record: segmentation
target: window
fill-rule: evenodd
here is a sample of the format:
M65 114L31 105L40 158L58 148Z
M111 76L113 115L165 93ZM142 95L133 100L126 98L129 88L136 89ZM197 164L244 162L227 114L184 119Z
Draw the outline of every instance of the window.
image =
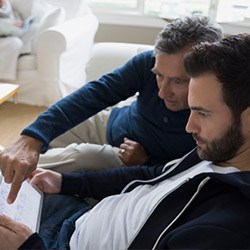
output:
M117 10L136 10L137 8L137 0L101 0L89 0L88 2L93 6L97 8L101 7L102 8L108 10L108 9Z
M88 0L88 2L92 8L96 9L103 12L108 12L117 13L122 12L139 13L143 15L148 15L160 17L168 19L172 19L177 17L186 15L199 14L208 15L214 20L221 22L230 22L241 21L245 18L250 18L250 0Z
M216 21L221 22L229 22L242 21L249 16L250 12L250 1L248 0L220 0L218 4L217 12Z
M179 16L195 14L202 14L207 15L208 13L210 0L178 0L180 1L172 0L163 1L153 0L146 0L145 3L145 7L144 9L145 13L158 16L165 18L175 18Z

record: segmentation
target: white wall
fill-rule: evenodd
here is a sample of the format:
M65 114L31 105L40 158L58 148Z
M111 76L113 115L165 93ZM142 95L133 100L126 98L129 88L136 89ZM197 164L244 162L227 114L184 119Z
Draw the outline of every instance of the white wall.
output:
M96 35L95 42L117 42L140 43L154 45L155 41L157 35L162 29L166 24L167 22L161 19L153 17L148 16L136 15L130 15L122 14L124 15L114 14L108 14L95 12L100 24L99 23L99 28Z
M168 22L158 18L134 16L124 15L122 16L110 14L108 15L97 13L95 13L99 20L100 24L95 39L96 42L117 42L140 43L149 44L153 45L155 41L157 35L161 30ZM222 26L226 35L242 33L250 33L250 24L246 24L238 23L229 24L221 23L221 27Z
M119 42L136 43L149 44L153 45L155 41L157 35L161 30L163 28L149 27L128 26L120 25L104 24L100 24L97 32L95 37L95 41L98 42Z

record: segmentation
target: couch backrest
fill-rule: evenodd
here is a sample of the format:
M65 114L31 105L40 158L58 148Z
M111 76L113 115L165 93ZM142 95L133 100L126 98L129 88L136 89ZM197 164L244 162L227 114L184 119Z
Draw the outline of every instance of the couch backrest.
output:
M101 76L106 73L108 73L119 67L123 65L130 59L134 56L144 51L153 50L153 45L139 44L128 43L110 42L102 42L100 43L96 43L93 47L92 54L90 59L86 67L86 73L87 77L86 79L86 83L92 80L98 79Z

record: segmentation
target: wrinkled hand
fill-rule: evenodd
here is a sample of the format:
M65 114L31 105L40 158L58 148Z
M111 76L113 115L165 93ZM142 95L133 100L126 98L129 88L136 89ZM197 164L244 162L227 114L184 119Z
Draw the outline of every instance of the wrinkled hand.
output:
M43 192L53 194L59 193L61 189L62 180L62 176L61 174L50 170L41 169L37 169L31 174L30 179L30 183L32 186L36 186Z
M12 183L10 191L8 196L7 201L10 204L14 202L19 191L23 181L29 177L30 175L36 168L39 157L40 149L42 145L42 142L31 137L22 135L17 141L10 145L0 152L0 167L6 183Z
M118 155L121 160L128 166L133 166L140 165L142 166L146 161L148 157L148 156L143 146L139 143L129 139L125 138L124 137L124 141L120 146L120 147Z
M0 214L0 250L9 250L18 249L33 233L31 229L25 225L21 223L19 223L13 220L7 216L2 214Z

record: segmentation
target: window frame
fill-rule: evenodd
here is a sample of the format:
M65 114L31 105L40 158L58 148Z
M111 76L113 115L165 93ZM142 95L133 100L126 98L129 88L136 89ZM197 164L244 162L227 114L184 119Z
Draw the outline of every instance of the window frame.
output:
M134 26L151 27L155 27L159 28L163 27L167 22L174 20L170 18L164 18L157 16L153 16L143 13L142 13L141 9L144 8L144 0L135 0L139 3L136 8L132 9L131 8L125 9L127 8L114 8L110 9L109 7L105 7L90 5L89 6L98 18L100 23L104 24L119 25ZM237 34L240 28L240 33L247 32L245 33L250 33L250 18L245 18L245 20L236 22L218 22L223 28L225 33L230 35L231 34ZM213 20L213 14L215 10L210 8L209 15ZM218 5L216 2L215 6L218 7ZM213 1L218 1L216 0L210 0Z
M96 12L111 13L119 13L117 14L128 13L142 15L146 15L150 16L151 14L146 13L145 6L145 1L147 0L134 0L137 4L136 3L136 7L132 8L127 7L116 7L118 6L113 7L107 6L101 4L90 3L94 0L88 0L87 2L91 8L95 10ZM222 0L210 0L208 14L208 16L209 14L214 21L219 10L219 6ZM245 6L248 7L243 2L247 3L247 1L245 0L237 0L239 4L233 4L236 8L240 6ZM250 14L250 3L249 5L249 16ZM156 17L160 17L160 13L158 16L156 13ZM167 17L163 17L167 19L169 18ZM240 5L241 1L242 3L241 5Z

